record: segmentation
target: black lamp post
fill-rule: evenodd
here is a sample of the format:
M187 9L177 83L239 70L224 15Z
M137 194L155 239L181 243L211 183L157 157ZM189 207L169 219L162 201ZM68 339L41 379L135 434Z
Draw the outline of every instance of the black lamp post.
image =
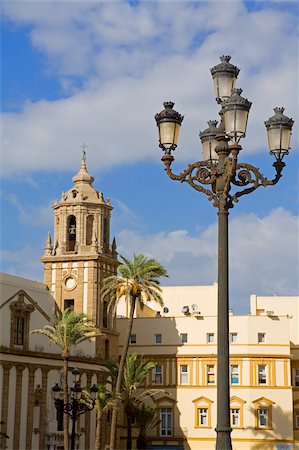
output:
M98 390L97 386L94 384L90 387L90 391L91 397L92 402L89 404L81 402L82 388L80 382L80 373L79 369L75 368L72 371L72 373L74 378L73 383L73 387L70 388L70 402L61 404L59 400L60 394L62 392L62 388L56 382L52 390L52 394L54 401L56 409L62 408L64 413L70 416L72 420L71 445L71 450L75 450L76 432L76 422L79 416L84 413L89 412L94 408L95 401Z
M216 450L232 450L230 416L229 350L229 280L228 245L228 219L229 211L241 196L255 191L258 187L274 185L279 181L284 166L283 157L288 154L293 120L285 116L283 108L275 108L275 115L265 122L267 130L270 153L275 156L274 166L276 173L273 179L269 180L255 167L246 163L238 163L238 155L242 148L238 142L245 136L249 111L251 106L249 101L241 96L242 90L235 87L239 69L231 64L229 56L221 56L221 63L210 70L214 81L216 100L221 106L220 114L221 120L219 128L216 121L209 121L207 129L200 133L204 160L190 164L184 171L177 175L171 170L171 165L174 160L172 153L177 147L178 136L183 117L173 109L174 102L164 102L165 109L155 116L156 122L159 129L159 145L165 153L162 158L167 175L173 180L185 182L198 191L204 193L218 210L218 320L217 327L218 331L217 342L217 403Z

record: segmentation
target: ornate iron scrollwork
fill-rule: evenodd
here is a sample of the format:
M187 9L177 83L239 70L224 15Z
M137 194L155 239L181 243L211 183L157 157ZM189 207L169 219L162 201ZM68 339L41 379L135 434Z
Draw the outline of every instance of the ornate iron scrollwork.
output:
M220 203L220 197L224 197L227 209L232 208L241 196L251 193L259 187L264 186L275 185L281 177L282 168L286 165L281 160L275 161L273 165L276 171L275 177L269 181L259 170L259 168L246 163L238 163L235 157L225 156L223 165L216 165L212 162L206 161L195 162L189 165L185 170L178 174L173 173L171 169L171 165L174 159L169 153L163 156L162 160L165 165L165 170L170 178L174 180L187 183L193 188L207 195L209 201L213 201L213 206L218 208ZM244 189L233 194L230 194L232 184L239 187L244 187ZM204 187L206 185L211 185L211 190Z

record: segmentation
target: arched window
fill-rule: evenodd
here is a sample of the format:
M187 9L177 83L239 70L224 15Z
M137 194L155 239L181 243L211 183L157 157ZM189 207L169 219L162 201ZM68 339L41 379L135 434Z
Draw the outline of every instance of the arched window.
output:
M107 338L105 341L104 355L105 359L109 359L109 341Z
M108 250L109 246L109 222L107 217L104 217L103 222L103 246L106 252Z
M67 244L67 251L75 251L76 237L76 217L73 215L72 215L68 217L67 228L68 235Z
M108 326L108 303L109 302L105 301L103 303L103 327L107 328Z
M89 215L88 217L87 215L86 226L86 245L90 245L92 243L93 227L94 217L93 215Z

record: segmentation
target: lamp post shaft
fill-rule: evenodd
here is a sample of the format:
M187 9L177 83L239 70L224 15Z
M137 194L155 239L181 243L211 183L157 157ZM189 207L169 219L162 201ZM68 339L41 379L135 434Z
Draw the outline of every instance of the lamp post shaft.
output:
M73 409L72 422L71 442L71 450L75 450L76 446L76 430L77 412L77 400L73 399L72 402Z
M216 431L217 433L216 444L216 450L232 450L231 439L230 414L230 397L229 374L229 291L228 236L228 209L226 205L226 200L223 195L220 198L220 202L218 210L218 320L218 329L217 344L218 348L217 355L217 423Z

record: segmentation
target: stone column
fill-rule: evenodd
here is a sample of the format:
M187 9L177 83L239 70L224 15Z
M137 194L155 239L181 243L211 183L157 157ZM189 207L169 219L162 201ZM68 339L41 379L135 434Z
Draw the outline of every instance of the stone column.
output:
M2 362L3 370L3 377L2 398L2 402L1 419L4 423L4 427L2 429L3 432L7 432L7 428L8 408L9 388L9 384L10 370L12 366L11 363L6 362ZM5 438L1 438L1 444L3 448L6 448L7 443Z
M35 373L36 367L32 366L34 367L29 367L28 391L27 412L27 416L26 437L26 450L31 450L32 446L32 442L33 422L34 398L34 385Z
M19 450L20 432L20 423L22 407L22 376L24 368L25 367L21 365L17 365L16 368L16 394L15 401L14 424L14 429L13 446L14 450Z
M47 367L48 368L43 367L42 370L42 387L41 385L42 392L40 402L40 407L39 428L40 433L39 440L39 446L40 450L45 448L46 416L46 412L47 390L47 384L49 368Z

